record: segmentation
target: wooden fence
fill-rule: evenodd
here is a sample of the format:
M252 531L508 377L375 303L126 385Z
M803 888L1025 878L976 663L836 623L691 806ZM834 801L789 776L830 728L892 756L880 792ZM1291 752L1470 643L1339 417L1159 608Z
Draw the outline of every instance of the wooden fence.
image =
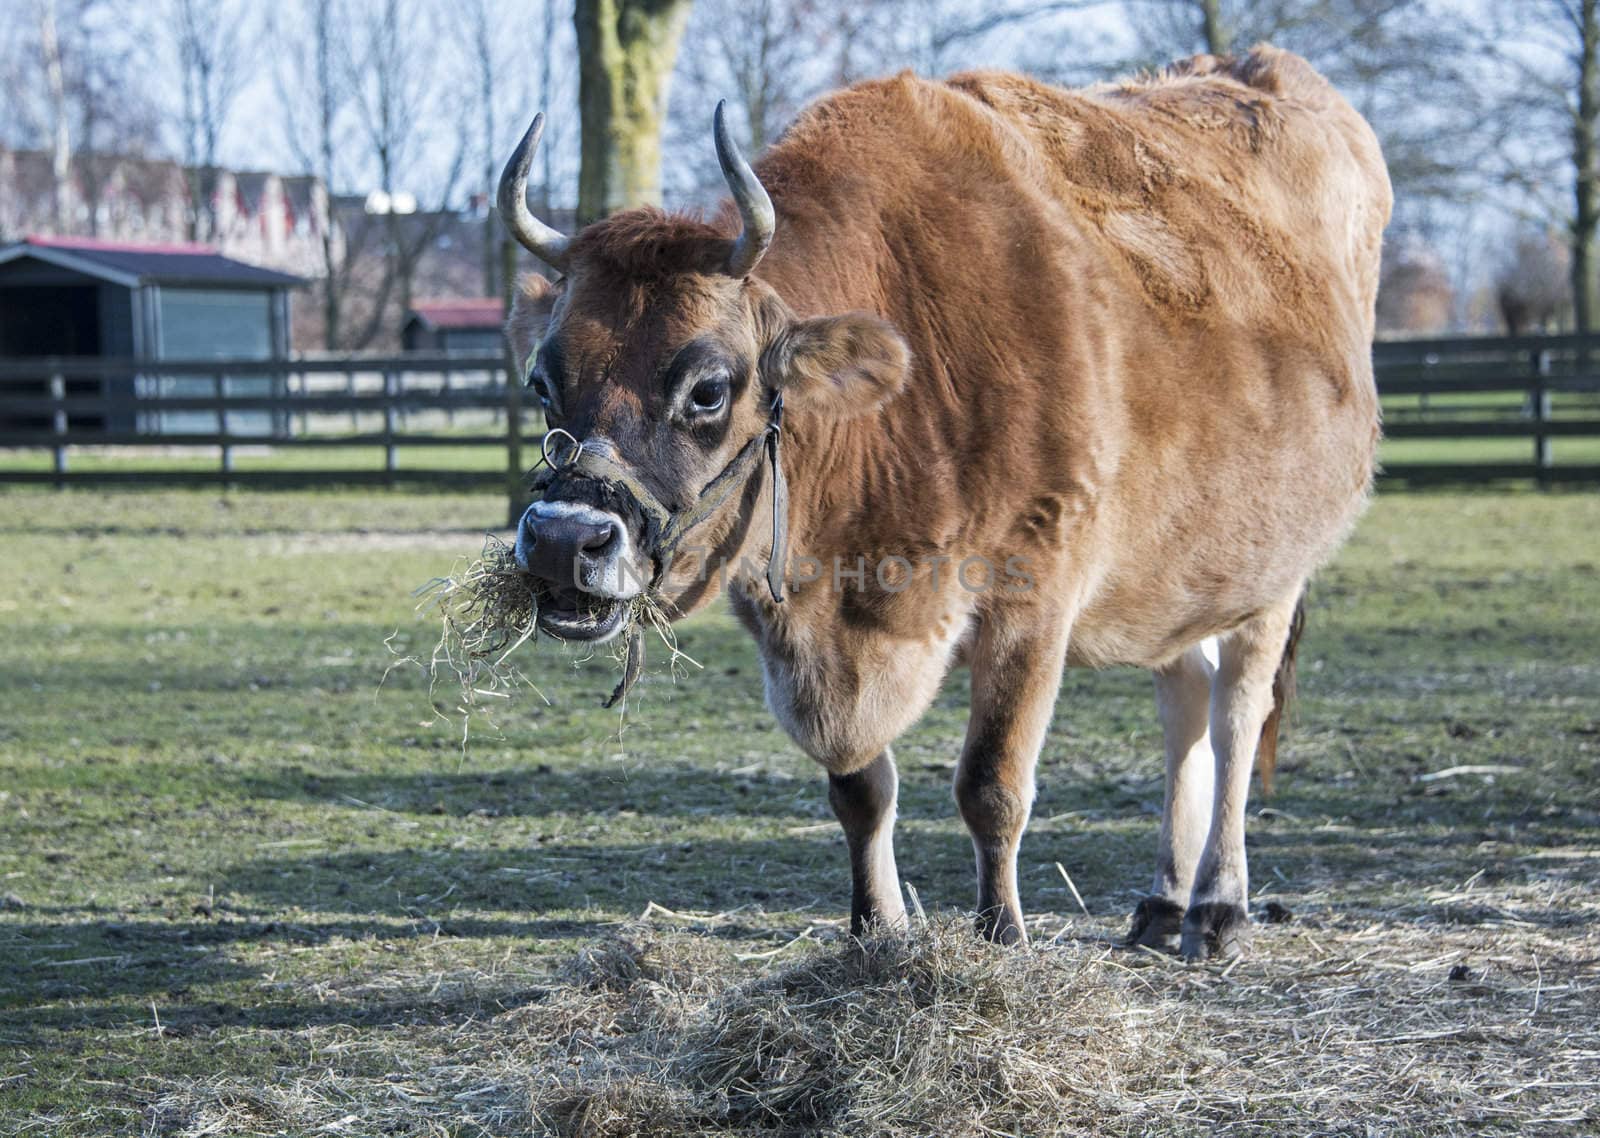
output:
M526 497L522 439L538 427L525 423L520 384L507 384L507 361L501 353L451 354L269 361L142 361L91 359L0 360L0 448L49 452L49 470L0 465L0 482L30 482L65 486L89 484L221 484L274 488L361 484L504 489L515 504ZM374 463L367 469L321 465L312 455L336 449L371 453ZM281 454L304 449L308 461L240 469L238 455ZM401 466L401 448L426 448L455 462ZM106 448L141 448L139 461L121 466L105 461ZM75 470L76 448L94 448L101 461ZM190 456L209 452L214 461L198 467ZM463 464L460 458L475 451L483 457Z
M1600 481L1600 335L1378 342L1374 347L1373 359L1384 406L1384 434L1390 442L1382 473L1384 479L1414 482L1532 480L1542 483Z
M515 514L526 494L523 439L536 431L502 355L485 353L258 361L0 360L0 481L54 484L227 484L258 487L399 484L504 490ZM1389 482L1600 481L1600 337L1564 337L1384 342L1373 347L1388 440L1382 477ZM337 467L314 458L335 448L372 454L371 467ZM419 447L444 459L419 466L402 465L400 451ZM48 467L13 460L28 452L48 454ZM138 448L138 461L122 462L118 449ZM283 457L296 450L306 452L304 463Z

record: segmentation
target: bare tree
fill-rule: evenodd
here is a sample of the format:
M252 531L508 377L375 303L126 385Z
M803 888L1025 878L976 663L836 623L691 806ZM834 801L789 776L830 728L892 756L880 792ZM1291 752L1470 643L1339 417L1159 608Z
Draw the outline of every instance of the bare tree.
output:
M1327 0L1133 0L1128 6L1130 18L1142 45L1177 56L1201 51L1222 56L1262 41L1273 42L1307 24L1321 20L1348 22L1348 13L1337 11L1341 3ZM1356 0L1344 6L1374 11L1390 0Z
M972 7L967 5L942 3L938 0L899 0L900 7L915 10L915 23L925 30L926 40L918 61L918 68L932 74L941 73L964 62L955 57L996 32L1025 28L1032 31L1048 26L1045 22L1055 17L1107 10L1116 7L1118 0L1004 0ZM1068 39L1057 26L1048 36L1054 47Z
M496 127L499 97L497 81L500 77L503 45L498 7L489 0L468 0L464 14L465 53L476 101L476 115L479 131L481 174L479 189L484 205L484 234L482 255L483 295L492 297L497 291L501 227L494 210L486 208L494 197L498 164L503 157Z
M694 48L685 52L675 75L669 123L668 180L673 192L699 201L722 194L724 183L710 153L709 109L722 97L729 101L732 122L741 123L751 153L772 142L807 103L827 89L908 66L933 75L941 72L941 51L955 59L963 45L979 35L976 22L992 30L1037 12L1039 4L1005 7L1005 19L950 0L764 0L697 0L684 38Z
M714 54L720 58L732 82L730 91L745 119L750 149L758 151L765 146L798 108L799 103L814 89L806 80L806 65L821 32L816 19L825 6L794 0L702 0L704 35L695 37L697 61Z
M189 239L213 238L217 230L215 195L221 137L234 101L248 77L254 55L249 51L244 12L237 4L218 0L172 0L164 26L170 29L180 89L179 125L181 154L190 183Z
M160 113L138 80L138 48L134 42L106 34L92 17L99 14L108 21L118 19L121 14L114 5L91 3L84 8L85 18L80 21L68 76L69 101L75 109L73 171L86 210L88 233L98 234L109 203L105 201L108 184L127 158L141 158L160 146Z
M42 149L48 157L49 209L41 214L30 204L14 199L4 211L7 226L21 223L58 232L99 231L103 192L121 154L140 154L157 143L160 127L148 91L135 77L135 42L128 30L128 11L123 0L25 0L25 19L0 24L0 145Z
M445 225L470 145L469 132L457 131L442 151L435 150L435 123L458 121L463 107L440 100L435 72L442 32L436 21L438 10L409 0L369 0L353 14L347 70L360 135L379 188L374 203L383 235L383 268L366 322L349 340L357 348L371 344L390 320L392 306L401 318L411 307L418 265ZM409 178L428 177L431 184L421 190L399 184L402 173ZM429 176L441 154L448 162L440 174Z
M557 60L565 57L561 40L573 27L559 18L558 0L540 0L533 12L520 5L516 10L517 19L503 33L516 44L537 43L537 83L530 85L517 79L529 75L525 57L519 57L515 65L504 70L508 80L494 99L516 109L508 116L496 116L495 132L508 128L515 133L526 128L528 115L533 108L546 112L546 128L538 151L539 173L532 190L539 216L549 218L556 203L556 161L577 125L578 116L562 111L557 102L565 97L560 81L564 73ZM485 295L499 295L509 312L520 265L527 265L532 272L549 273L548 267L526 256L501 223L497 211L490 211L485 257L498 256L498 278L488 284ZM486 152L484 163L484 190L492 202L497 187L500 165L507 157L516 134L496 140L492 153ZM570 206L570 197L562 203Z
M1222 19L1220 0L1197 0L1200 11L1202 34L1207 50L1214 54L1227 54L1231 49L1232 38L1229 29Z
M1600 223L1600 212L1597 208L1597 179L1600 175L1597 165L1597 126L1600 122L1600 24L1596 0L1580 0L1576 4L1569 1L1560 4L1562 14L1570 20L1574 33L1572 57L1578 88L1570 104L1574 197L1571 261L1574 312L1579 333L1589 331L1594 315L1594 277L1593 252L1596 230Z
M65 77L57 25L57 8L55 0L39 0L39 40L45 71L52 125L51 136L52 174L54 181L54 224L57 232L66 233L70 224L70 159L71 153Z
M1596 325L1595 242L1600 223L1600 15L1598 0L1529 0L1523 5L1494 7L1485 32L1484 47L1500 68L1493 81L1502 94L1493 116L1486 117L1486 126L1495 127L1495 180L1509 194L1511 208L1532 220L1556 224L1566 231L1569 252L1574 324L1580 333Z
M532 103L547 114L546 129L539 151L540 175L534 191L540 217L551 217L555 194L555 156L562 148L572 116L555 113L557 92L557 42L564 25L558 22L557 0L540 0L536 35L539 44L537 93ZM521 247L499 223L497 211L494 215L498 229L498 249L500 268L500 293L506 312L510 310L515 289ZM547 266L536 262L531 271L550 272ZM519 119L510 123L514 129L522 129L524 125ZM497 183L489 182L486 187L492 195ZM496 155L496 161L503 160L505 152Z
M576 0L574 18L579 50L579 94L582 125L582 159L579 183L579 220L585 224L620 208L660 201L661 136L673 66L692 0Z
M557 37L566 27L558 23L557 0L541 0L535 5L517 4L509 8L498 0L467 0L460 28L460 52L464 69L462 89L472 91L478 173L476 194L485 205L494 201L500 169L533 108L546 111L548 127L539 151L540 171L534 191L542 217L550 214L555 159L564 131L574 118L556 108ZM501 295L508 303L517 270L519 245L508 235L495 209L484 209L481 258L482 292L485 296ZM526 48L537 43L536 66L530 66Z
M553 106L555 70L554 52L557 32L555 0L543 0L539 107L546 108ZM547 213L552 201L554 178L553 162L561 126L556 124L548 127L540 155L541 161L540 203Z
M322 273L318 285L322 315L322 341L330 351L342 345L345 299L350 286L351 263L360 243L341 240L332 208L332 194L345 169L338 159L351 97L340 50L348 34L343 0L301 0L288 18L275 21L271 38L277 49L274 81L287 147L300 168L314 172L322 184L324 199L323 217L318 218Z
M838 5L827 0L697 0L685 36L695 49L684 54L675 77L668 125L669 149L667 179L676 193L704 199L721 193L724 183L714 162L709 161L709 111L718 99L728 98L734 122L742 121L750 153L758 152L774 138L805 103L833 78L828 71L815 65L819 56L828 53L837 30Z

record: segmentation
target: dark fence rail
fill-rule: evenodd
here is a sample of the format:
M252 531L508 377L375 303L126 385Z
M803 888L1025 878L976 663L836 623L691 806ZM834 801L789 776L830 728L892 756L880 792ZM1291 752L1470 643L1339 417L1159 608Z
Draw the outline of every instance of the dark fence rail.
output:
M515 504L525 496L521 441L527 432L520 385L507 383L508 365L503 354L446 354L279 360L140 361L101 359L0 360L0 448L48 451L50 470L0 467L0 482L79 484L226 484L267 487L422 484L454 488L503 488ZM148 469L148 455L135 467L118 469L102 461L87 469L73 469L74 447L166 449L170 469ZM485 458L462 465L401 466L401 448L430 448L433 453L485 451ZM249 448L268 448L272 455L304 448L309 463L238 470L235 457ZM333 449L371 450L382 465L375 469L322 468L312 456ZM203 448L217 459L208 469L176 461L177 448Z
M1600 481L1600 336L1570 336L1477 338L1381 342L1374 346L1373 359L1385 413L1384 434L1391 442L1382 477L1410 482L1532 480L1542 483ZM1520 440L1526 445L1522 458L1507 458L1504 445L1481 457L1471 453L1473 442ZM1451 440L1457 444L1425 457L1406 451L1410 440L1433 442ZM1574 443L1570 456L1561 454L1557 439Z
M220 485L291 487L402 484L505 490L515 513L525 494L524 439L539 424L525 421L520 384L507 383L508 362L501 354L424 354L248 361L0 360L0 450L48 452L50 469L0 462L0 483ZM1380 342L1372 349L1389 442L1382 477L1391 482L1534 480L1543 483L1600 480L1600 335ZM317 466L316 455L336 449L370 450L378 461L373 470ZM184 455L152 470L149 452L136 465L118 467L103 452L80 448L174 448L153 457ZM444 458L419 467L401 466L400 450L414 447ZM235 460L247 447L275 456L270 463L240 470ZM309 465L284 461L282 455L301 449ZM75 455L98 455L98 462L74 469ZM196 467L194 455L212 455L216 461ZM462 455L482 451L483 458L464 461Z

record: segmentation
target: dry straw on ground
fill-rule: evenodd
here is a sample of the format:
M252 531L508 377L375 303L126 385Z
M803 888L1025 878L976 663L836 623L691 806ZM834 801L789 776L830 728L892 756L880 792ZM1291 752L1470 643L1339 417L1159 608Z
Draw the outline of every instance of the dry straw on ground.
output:
M1137 1052L1142 1031L1125 1002L1093 981L1109 950L1089 955L1003 951L982 942L962 923L928 926L913 938L878 937L823 953L769 978L740 986L708 1002L684 1024L676 1000L652 998L657 1007L640 1016L631 1048L596 1054L567 1077L541 1088L533 1104L534 1116L551 1132L589 1137L773 1130L790 1133L921 1134L1046 1133L1114 1111L1123 1074L1111 1058ZM659 942L633 937L608 953L618 976L658 985ZM1158 1041L1143 1051L1141 1065L1185 1061Z
M307 1133L527 1133L575 1138L662 1138L695 1135L882 1136L1231 1134L1584 1134L1600 1122L1600 1036L1591 945L1560 930L1408 926L1275 925L1260 957L1230 966L1198 966L1114 947L1091 922L1074 920L1028 949L1001 949L978 940L965 919L924 923L908 938L792 937L756 965L723 942L734 926L710 918L698 932L635 923L591 944L540 986L446 1026L419 1051L326 1027L305 1041L349 1071L378 1068L382 1076L335 1073L267 1087L234 1080L171 1088L153 1105L149 1133L167 1135Z

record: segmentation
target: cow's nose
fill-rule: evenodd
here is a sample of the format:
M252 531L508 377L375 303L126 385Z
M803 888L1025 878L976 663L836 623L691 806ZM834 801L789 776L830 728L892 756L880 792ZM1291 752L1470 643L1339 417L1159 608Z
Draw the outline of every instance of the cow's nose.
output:
M534 576L563 585L588 586L618 550L622 540L622 531L617 521L598 511L583 509L562 510L534 505L523 516L516 541L515 556L522 568Z

